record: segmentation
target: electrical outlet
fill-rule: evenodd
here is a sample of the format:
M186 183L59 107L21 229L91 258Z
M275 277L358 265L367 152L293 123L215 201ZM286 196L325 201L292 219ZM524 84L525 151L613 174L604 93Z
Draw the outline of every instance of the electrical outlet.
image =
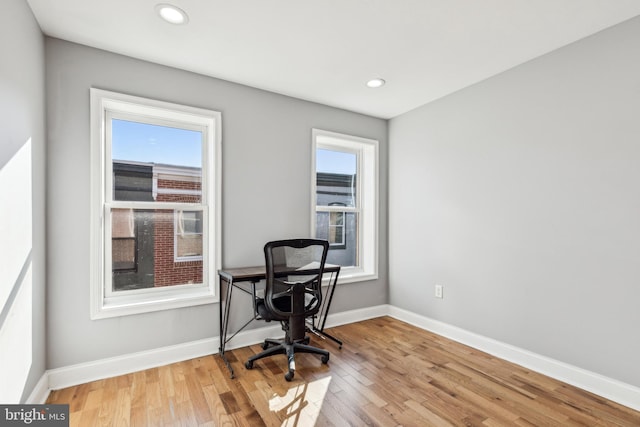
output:
M438 298L442 299L443 297L443 286L441 285L437 285L436 283L435 288L435 297Z

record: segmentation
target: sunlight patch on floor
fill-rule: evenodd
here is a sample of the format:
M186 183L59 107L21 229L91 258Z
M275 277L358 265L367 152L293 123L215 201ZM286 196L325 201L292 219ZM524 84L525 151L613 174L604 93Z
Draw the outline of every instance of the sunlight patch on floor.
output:
M314 425L320 413L325 396L329 388L331 377L330 376L314 381L301 383L288 389L285 395L273 395L269 401L269 409L273 412L279 413L280 417L283 419L282 426L310 425Z

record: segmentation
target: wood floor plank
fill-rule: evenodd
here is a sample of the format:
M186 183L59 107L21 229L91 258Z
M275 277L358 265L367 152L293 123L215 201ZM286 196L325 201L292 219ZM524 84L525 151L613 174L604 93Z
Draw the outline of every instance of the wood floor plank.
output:
M140 372L132 373L131 394L131 426L144 426L148 425L147 406L146 404L147 398L146 392L147 388L146 380L144 374Z
M118 389L116 396L115 411L113 414L114 425L123 426L129 426L131 423L131 399L130 392L129 388L122 387Z
M287 368L286 358L281 355L257 361L251 371L243 367L246 359L262 350L259 344L226 352L236 377L231 379L225 364L218 355L211 355L51 392L47 403L69 403L71 426L225 426L351 426L370 425L387 427L404 426L601 426L640 427L640 413L590 393L389 317L382 317L329 329L329 333L342 339L345 343L341 351L330 341L312 336L312 344L331 351L329 365L323 365L315 354L296 355L296 373L292 382L288 382L282 377Z

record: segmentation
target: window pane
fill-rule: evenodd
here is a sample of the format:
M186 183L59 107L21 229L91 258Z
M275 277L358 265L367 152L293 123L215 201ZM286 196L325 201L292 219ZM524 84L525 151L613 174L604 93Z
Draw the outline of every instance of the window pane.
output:
M320 206L336 206L334 205L356 207L356 184L357 156L353 153L323 149L316 149L316 203Z
M136 253L135 248L136 244L135 235L134 211L130 209L114 209L112 212L112 262L114 271L131 270L135 270L135 257Z
M357 266L357 243L358 239L357 226L358 214L350 212L317 212L316 217L316 238L328 240L330 244L330 249L327 258L327 262L331 264L336 264L344 267ZM341 218L342 225L333 221L332 218Z
M111 122L112 134L113 200L125 201L201 202L202 153L202 133L198 131L114 119Z
M178 215L179 233L183 235L186 234L202 234L202 211L178 211Z
M203 211L176 211L176 227L175 231L176 247L176 251L175 256L182 261L192 260L194 256L201 258L203 254L202 236L203 232L202 221Z
M181 211L166 210L119 209L111 209L112 235L112 270L113 290L117 291L196 283L202 283L203 272L202 253L202 234L186 234L187 239L177 240L175 227L177 223L176 216ZM184 253L200 255L200 259L191 260L187 262L177 260L175 254L176 249ZM202 219L202 212L188 211L188 216Z
M134 238L113 238L112 251L112 257L113 269L114 271L135 270L136 265L135 254L135 246L136 242Z
M180 258L191 257L202 257L202 234L189 234L177 236L177 241L176 256Z
M329 219L329 227L328 240L331 245L340 245L345 243L344 238L345 231L344 222L344 213L340 212L330 212Z

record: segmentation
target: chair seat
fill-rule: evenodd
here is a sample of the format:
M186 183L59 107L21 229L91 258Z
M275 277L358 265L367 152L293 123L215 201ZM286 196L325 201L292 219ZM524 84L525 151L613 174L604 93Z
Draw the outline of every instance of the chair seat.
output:
M256 298L256 310L259 315L262 319L267 321L278 320L287 320L282 318L277 317L267 308L263 298ZM284 312L291 312L291 300L289 297L275 298L273 302L276 308ZM306 304L305 309L310 310L315 309L318 302L316 298L306 295L305 300Z
M268 309L263 298L256 301L256 309L261 318L267 321L278 320L285 320L278 317ZM290 298L286 297L281 298L273 299L273 303L276 308L282 311L291 311L291 305Z

